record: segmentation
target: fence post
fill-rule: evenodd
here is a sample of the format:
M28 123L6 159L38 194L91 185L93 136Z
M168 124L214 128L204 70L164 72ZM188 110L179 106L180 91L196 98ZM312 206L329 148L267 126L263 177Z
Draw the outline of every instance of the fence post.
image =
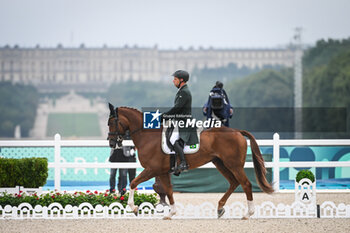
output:
M280 137L278 133L275 133L273 136L273 165L273 183L275 192L279 192L280 180L280 168L279 164L280 156L280 141L279 143Z
M55 134L54 141L55 139L54 144L55 155L54 162L55 165L54 170L55 168L54 176L54 180L55 190L60 191L61 181L61 170L60 166L61 142L61 138L60 134Z

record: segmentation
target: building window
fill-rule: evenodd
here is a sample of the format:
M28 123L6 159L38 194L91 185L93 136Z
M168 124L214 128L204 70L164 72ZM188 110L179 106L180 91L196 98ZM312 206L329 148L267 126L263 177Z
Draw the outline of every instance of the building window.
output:
M11 59L10 64L10 72L13 72L13 67L14 69L13 65L13 61Z
M129 62L129 70L132 71L133 71L133 63L131 59Z

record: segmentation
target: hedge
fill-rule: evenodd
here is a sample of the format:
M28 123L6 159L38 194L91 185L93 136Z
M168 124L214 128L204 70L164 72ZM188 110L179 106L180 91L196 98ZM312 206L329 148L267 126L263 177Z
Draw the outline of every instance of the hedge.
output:
M48 177L48 162L47 158L26 158L20 159L4 158L0 158L0 187L9 187L22 186L26 188L37 188L45 185Z

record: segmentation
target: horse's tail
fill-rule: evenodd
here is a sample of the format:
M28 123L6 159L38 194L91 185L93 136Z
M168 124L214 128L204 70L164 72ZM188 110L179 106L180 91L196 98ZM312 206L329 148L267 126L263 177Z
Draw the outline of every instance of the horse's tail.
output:
M260 152L259 146L258 145L253 135L247 131L243 130L240 130L240 133L250 139L250 143L255 172L258 183L261 189L266 193L273 193L274 191L270 183L267 181L266 176L266 169L264 164L264 160Z

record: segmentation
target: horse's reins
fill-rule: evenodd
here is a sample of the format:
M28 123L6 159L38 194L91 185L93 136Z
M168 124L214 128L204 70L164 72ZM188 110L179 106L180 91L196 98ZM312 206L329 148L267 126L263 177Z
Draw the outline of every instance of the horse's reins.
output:
M123 138L125 135L126 130L127 132L127 128L120 120L119 122L118 112L118 108L116 108L115 111L115 115L112 115L108 118L113 118L114 116L114 121L116 125L116 131L114 132L108 132L108 136L107 140L111 140L116 142L121 141L123 141ZM131 132L130 131L130 136L137 132L141 130L143 128L140 128L135 130ZM119 131L119 123L123 129L124 133L124 134L121 134ZM117 139L110 138L110 136L117 136ZM109 120L108 122L108 127L109 125Z

